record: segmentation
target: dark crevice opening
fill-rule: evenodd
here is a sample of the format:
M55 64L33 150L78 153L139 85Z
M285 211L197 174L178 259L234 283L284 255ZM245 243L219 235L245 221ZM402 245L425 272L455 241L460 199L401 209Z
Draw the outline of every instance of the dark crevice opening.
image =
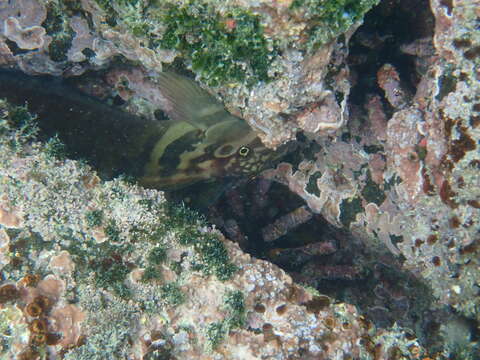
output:
M417 40L433 37L434 18L428 0L385 0L366 14L363 25L358 29L351 39L350 44L348 63L353 73L358 74L356 84L352 89L349 100L351 104L361 105L365 104L367 96L374 94L384 97L384 92L377 84L377 72L385 64L391 64L397 70L404 85L410 92L414 93L421 76L418 72L415 57L401 51L402 45L407 45ZM388 103L384 98L384 103L389 107Z

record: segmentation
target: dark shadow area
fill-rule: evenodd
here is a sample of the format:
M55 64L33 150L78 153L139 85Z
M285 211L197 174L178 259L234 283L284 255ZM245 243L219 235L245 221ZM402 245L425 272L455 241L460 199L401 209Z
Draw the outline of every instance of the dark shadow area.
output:
M405 81L404 86L413 93L422 75L418 73L418 65L415 57L402 51L402 46L410 44L416 40L429 38L433 36L434 19L428 0L385 0L366 14L363 25L358 29L351 39L350 44L348 63L352 71L356 76L356 84L353 88L349 98L351 103L361 105L365 103L367 95L372 94L383 96L384 94L377 84L377 72L385 64L392 64L400 75L401 80Z
M311 216L294 226L289 215L294 214L298 209L306 208L305 202L283 185L263 178L258 178L240 184L224 192L216 203L210 206L204 213L211 223L215 224L227 237L237 242L243 250L258 258L274 263L290 274L296 282L316 289L322 294L337 300L357 305L360 311L379 328L389 328L394 324L416 330L428 326L429 339L432 335L432 322L424 319L437 319L436 314L430 310L433 298L430 289L408 271L403 269L400 259L390 254L386 249L382 250L369 246L352 236L348 231L331 226L321 215L311 213ZM285 234L278 236L271 242L271 234L283 225L290 230Z

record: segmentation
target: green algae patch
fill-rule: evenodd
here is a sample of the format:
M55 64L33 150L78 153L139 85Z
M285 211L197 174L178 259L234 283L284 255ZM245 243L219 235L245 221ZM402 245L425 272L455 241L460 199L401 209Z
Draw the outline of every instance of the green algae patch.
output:
M24 106L12 106L0 98L0 135L6 135L6 143L13 151L18 151L27 143L34 140L38 133L38 127L36 121L36 117L28 112L28 109Z
M58 62L65 61L67 60L67 53L71 46L75 33L71 27L68 16L74 14L81 13L81 7L77 2L62 0L64 1L49 2L46 7L47 9L47 17L43 24L48 35L52 38L48 48L48 52L51 59Z
M227 312L225 319L221 321L210 323L206 330L206 335L208 347L208 350L215 350L223 341L228 333L232 330L245 327L246 319L245 298L243 293L238 290L228 290L224 297L223 309Z
M209 348L209 350L213 350L218 347L223 340L224 340L226 333L225 328L223 322L215 322L210 324L207 328L206 333L206 337L208 342Z
M241 328L245 325L246 321L246 316L245 301L244 296L242 292L238 290L231 290L226 293L224 300L224 305L228 313L226 323L229 329Z
M306 191L310 194L312 194L318 197L319 195L320 197L320 189L318 188L317 181L322 176L321 172L317 171L312 175L310 177L306 187Z
M58 136L57 134L46 141L44 150L47 155L53 159L64 160L67 156L67 150L66 145L62 142Z
M186 207L184 205L166 204L166 213L169 219L168 228L175 229L176 233L176 238L181 245L188 246L192 246L196 254L195 258L192 262L192 269L203 272L207 276L214 275L221 281L229 280L238 269L230 260L227 250L225 246L217 234L198 230L207 225L206 221L197 212Z
M131 291L123 284L130 270L122 263L114 263L109 259L102 262L99 267L99 271L96 272L95 277L95 283L99 288L108 289L112 290L117 295L122 298L127 298L131 296Z
M309 20L310 26L307 31L309 31L309 39L307 44L308 50L314 50L332 40L349 29L354 24L361 20L367 11L379 3L379 0L294 0L291 5L291 9L295 11L301 11L305 13L305 17Z
M357 197L356 198L343 200L340 206L340 220L343 225L348 229L350 225L355 219L357 214L363 212L362 203L361 198Z
M181 7L176 4L168 4L167 10L159 17L166 26L166 30L158 44L163 48L177 50L191 62L192 70L199 75L208 85L213 86L228 82L242 82L246 80L248 84L268 80L268 69L270 61L274 55L274 51L269 49L269 44L263 35L263 31L259 17L241 9L235 9L224 15L220 14L208 4L200 2L190 2Z
M384 148L382 145L378 145L375 144L371 145L365 145L363 146L363 150L368 154L372 154L384 152Z
M88 211L85 215L85 219L87 223L87 225L91 228L96 227L102 225L103 221L103 211L99 210L90 210L92 211Z
M386 197L385 192L381 189L379 185L372 180L370 171L368 169L367 174L367 178L366 183L361 193L364 199L369 203L374 203L379 206L385 201Z
M225 245L219 240L217 236L208 234L195 243L194 249L197 251L198 261L194 264L196 269L201 271L206 275L215 275L219 280L224 281L229 280L237 270L237 267L232 263L230 261Z
M181 305L181 304L185 302L185 296L178 285L179 284L173 283L169 283L162 286L161 289L162 296L165 301L168 305L175 306Z
M160 246L153 248L148 255L147 258L148 261L153 264L158 265L166 261L167 257L167 254L165 248L161 246Z
M154 51L169 50L176 50L182 59L184 65L188 67L209 86L234 83L244 83L252 85L269 79L268 71L271 63L276 54L272 41L265 37L260 17L241 7L230 7L221 15L217 6L207 1L187 1L182 4L173 1L159 2L152 1L122 0L109 1L95 0L104 12L106 23L113 27L123 27L134 36L145 43L148 48Z

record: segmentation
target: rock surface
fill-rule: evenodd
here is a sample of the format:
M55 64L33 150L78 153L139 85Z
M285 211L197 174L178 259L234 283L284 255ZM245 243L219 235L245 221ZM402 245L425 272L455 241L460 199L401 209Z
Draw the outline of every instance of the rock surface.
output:
M26 111L0 102L0 265L3 277L0 292L0 325L3 355L25 359L41 357L75 359L115 358L148 359L378 359L477 358L479 350L474 333L479 324L480 132L480 5L477 0L363 1L264 0L194 1L13 0L0 3L0 67L15 67L29 74L48 74L75 79L82 90L104 100L121 99L125 110L153 119L162 106L155 80L158 73L167 68L190 73L214 96L221 97L229 111L246 119L266 145L274 149L296 138L300 149L258 180L252 202L262 211L274 203L266 198L273 181L285 185L305 202L261 229L263 240L272 243L303 222L322 220L340 231L325 241L276 252L269 257L291 266L292 260L306 259L288 275L275 265L248 255L190 210L169 205L162 193L133 186L122 180L101 181L87 165L64 158L53 140L37 143L34 123ZM363 310L359 294L345 294L340 302L298 285L298 281L318 287L319 278L342 282L363 280L367 271L378 282L364 294L375 294ZM248 242L238 223L217 213L221 229L241 245ZM231 192L228 201L235 214L245 213L245 200ZM345 255L358 258L346 262ZM418 322L401 322L408 317Z

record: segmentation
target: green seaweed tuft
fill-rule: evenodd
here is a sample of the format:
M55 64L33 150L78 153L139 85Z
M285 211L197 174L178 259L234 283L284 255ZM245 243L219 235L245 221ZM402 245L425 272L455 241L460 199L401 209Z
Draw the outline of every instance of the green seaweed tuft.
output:
M224 326L223 322L214 322L209 325L206 331L206 335L209 347L213 350L213 349L217 348L220 343L222 342L225 337L226 332Z
M214 274L219 280L224 281L229 280L237 270L237 267L231 263L226 249L223 243L219 240L217 235L213 234L206 234L193 246L198 253L201 263L200 269L207 275Z
M131 296L130 290L128 288L124 283L124 282L129 272L129 270L124 263L118 262L111 263L110 261L106 261L101 264L100 268L95 274L95 282L98 287L105 289L109 289L122 298L127 298Z
M147 257L147 260L151 263L157 265L163 263L167 258L167 254L165 248L158 246L150 251Z
M240 328L244 326L246 322L245 305L245 301L244 296L242 292L238 290L228 291L224 299L225 307L229 313L227 318L226 323L229 329Z
M161 273L157 267L153 266L150 266L146 267L142 275L142 276L141 280L144 282L149 282L149 281L161 279Z
M85 215L85 219L87 223L87 225L91 228L96 227L102 225L103 221L103 211L101 210L90 210L92 211L88 211Z
M120 232L117 226L113 220L110 220L106 227L105 228L105 233L111 242L118 242L120 239Z
M237 270L236 266L230 262L229 256L224 244L219 238L217 234L200 231L200 227L204 227L208 225L205 219L196 212L186 207L182 204L180 205L171 203L164 206L164 209L167 216L164 224L167 228L175 231L177 240L181 245L192 246L196 252L196 260L193 267L196 270L202 271L205 275L215 275L219 280L224 281L230 279Z
M248 84L253 84L259 81L269 80L268 69L275 52L269 49L269 44L264 36L259 17L252 14L245 10L237 8L222 16L211 6L204 2L191 1L182 6L175 3L168 4L166 10L160 17L166 28L162 38L159 42L160 47L177 50L191 62L192 70L202 78L208 85L213 86L228 82L242 82L246 80Z
M182 304L185 300L185 296L183 292L181 290L177 283L171 282L173 283L169 283L162 286L162 296L166 303L173 306L177 306Z
M69 14L76 14L81 12L81 7L77 2L61 0L56 2L49 2L47 5L47 16L43 25L45 28L47 33L51 38L48 51L50 58L54 61L61 62L67 60L67 53L71 46L75 33L69 24Z
M56 135L47 140L44 146L44 151L47 156L57 159L62 160L66 158L67 156L67 150L65 145L60 139L60 138Z

